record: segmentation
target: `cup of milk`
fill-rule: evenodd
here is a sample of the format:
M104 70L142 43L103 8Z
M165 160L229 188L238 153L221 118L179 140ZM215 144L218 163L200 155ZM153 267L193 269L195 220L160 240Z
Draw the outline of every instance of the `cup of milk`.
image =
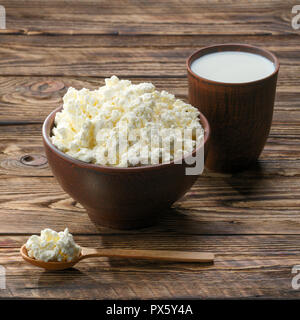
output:
M192 54L187 60L187 67L189 90L189 102L200 110L208 119L211 129L211 133L205 165L208 169L219 172L236 172L244 169L256 162L263 149L269 133L272 121L277 79L279 68L279 62L275 55L265 49L243 44L223 44L203 48Z

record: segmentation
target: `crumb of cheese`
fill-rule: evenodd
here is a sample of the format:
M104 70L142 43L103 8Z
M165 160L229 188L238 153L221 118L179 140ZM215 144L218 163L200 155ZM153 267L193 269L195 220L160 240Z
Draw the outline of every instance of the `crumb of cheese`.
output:
M69 233L68 228L61 232L57 232L50 229L46 229L42 230L40 236L34 235L31 236L26 243L26 247L29 257L46 262L51 261L63 262L67 261L71 261L77 257L81 254L81 247L74 242L72 234Z
M180 158L193 150L205 134L199 120L199 111L194 107L178 99L174 95L164 91L158 91L152 83L133 84L128 80L119 80L115 75L105 80L105 85L95 90L69 88L63 99L63 110L57 113L51 139L53 143L58 149L75 158L83 161L103 165L124 167L165 162ZM191 134L184 134L187 129ZM177 141L174 149L175 136Z

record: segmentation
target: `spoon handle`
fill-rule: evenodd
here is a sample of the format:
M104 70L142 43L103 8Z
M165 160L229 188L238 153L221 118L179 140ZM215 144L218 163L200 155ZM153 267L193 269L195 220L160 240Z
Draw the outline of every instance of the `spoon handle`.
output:
M214 254L207 252L198 252L182 251L160 250L145 250L113 249L99 249L83 248L82 253L80 260L92 257L114 257L134 259L145 259L165 261L188 262L214 262Z

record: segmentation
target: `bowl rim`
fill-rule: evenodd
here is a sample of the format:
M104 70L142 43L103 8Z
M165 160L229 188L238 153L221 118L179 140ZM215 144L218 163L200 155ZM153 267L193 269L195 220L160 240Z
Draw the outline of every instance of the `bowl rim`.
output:
M255 85L268 79L273 77L274 75L278 73L280 65L279 59L270 51L260 47L242 43L226 43L222 44L217 44L203 47L197 50L190 55L186 60L186 67L189 74L198 80L214 85L231 86L244 86ZM231 83L212 80L202 77L195 73L191 70L191 66L192 62L201 56L201 52L210 51L206 54L222 51L238 51L252 53L260 55L266 58L272 62L275 67L273 72L265 77L257 80L245 82L235 82ZM202 54L205 55L206 53Z
M53 127L56 113L62 110L64 106L60 106L52 111L45 119L42 128L42 135L44 143L54 153L58 156L62 158L66 161L81 167L88 169L92 169L103 172L112 173L127 173L134 172L136 173L151 170L156 170L167 167L170 167L174 165L184 165L184 159L195 155L198 150L204 147L210 135L210 126L208 121L206 117L199 111L200 122L204 130L204 139L203 143L186 156L182 158L182 162L178 164L172 160L171 162L151 165L145 165L137 167L118 167L108 166L90 163L77 159L68 155L61 151L51 142L50 138L50 134Z

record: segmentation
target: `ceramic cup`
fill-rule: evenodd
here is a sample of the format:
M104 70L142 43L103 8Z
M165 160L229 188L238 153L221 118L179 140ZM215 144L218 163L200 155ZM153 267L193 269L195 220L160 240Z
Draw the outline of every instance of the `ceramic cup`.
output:
M279 62L275 55L264 49L253 46L242 44L222 44L202 48L191 55L187 60L187 67L189 94L189 103L198 108L207 118L210 124L211 132L208 152L205 165L208 169L219 172L235 172L245 169L257 160L263 149L269 133L272 121ZM221 51L240 51L258 54L270 60L275 66L274 72L262 79L250 82L240 83L226 83L209 80L201 77L193 72L190 67L193 61L204 55Z

